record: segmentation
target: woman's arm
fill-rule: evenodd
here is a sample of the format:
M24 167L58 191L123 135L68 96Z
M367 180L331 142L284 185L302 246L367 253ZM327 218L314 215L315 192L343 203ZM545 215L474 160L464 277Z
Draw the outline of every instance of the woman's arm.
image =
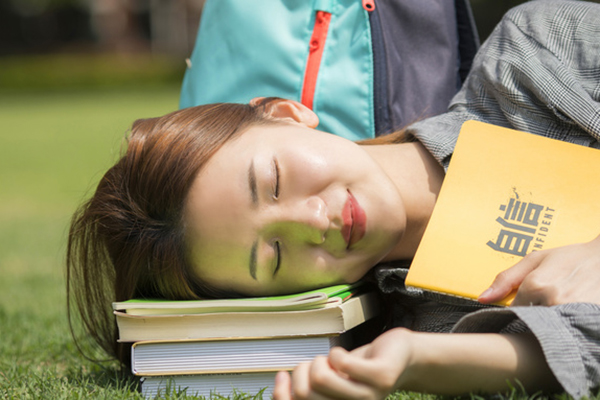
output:
M504 391L509 388L508 383L520 382L525 388L533 391L561 389L548 367L537 341L529 334L451 334L417 333L402 329L394 329L383 334L370 344L349 352L339 348L332 349L328 357L320 357L309 363L302 364L295 369L291 381L286 373L280 373L277 378L273 397L278 400L307 399L342 398L347 399L383 399L391 392L398 389L440 394L460 394L474 391L491 393Z

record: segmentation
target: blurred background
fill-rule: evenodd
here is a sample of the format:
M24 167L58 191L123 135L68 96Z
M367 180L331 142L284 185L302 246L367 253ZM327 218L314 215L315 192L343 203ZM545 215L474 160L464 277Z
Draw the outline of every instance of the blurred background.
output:
M1 0L0 5L0 89L31 89L117 86L123 84L136 84L178 83L184 70L183 61L193 47L204 0ZM482 39L486 37L495 24L506 10L523 2L523 0L471 0L475 16Z
M191 52L204 0L3 0L0 4L0 88L31 89L117 86L123 84L140 84L175 83L180 79L184 69L183 57Z
M90 194L101 175L118 158L124 135L135 118L159 116L178 107L179 87L198 27L204 0L0 0L0 399L39 398L128 398L136 396L135 381L118 378L115 365L99 366L82 358L74 346L67 321L64 270L65 248L70 217L77 206ZM506 10L523 2L516 0L471 0L481 39L485 38Z

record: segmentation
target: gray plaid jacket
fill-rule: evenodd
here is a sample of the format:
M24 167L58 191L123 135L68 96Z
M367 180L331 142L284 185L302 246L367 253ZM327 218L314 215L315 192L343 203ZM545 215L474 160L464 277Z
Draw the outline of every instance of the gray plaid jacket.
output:
M462 89L453 99L447 113L416 123L410 127L410 132L423 143L442 165L447 168L462 122L473 119L599 149L600 131L600 4L575 1L536 0L515 8L506 15L477 54L471 71ZM420 330L464 332L514 332L530 329L539 341L551 369L566 392L579 399L600 388L600 305L580 303L548 307L489 308L477 311L473 307L457 304L445 304L445 299L430 297L426 294L405 289L403 279L406 269L380 267L375 273L382 291L399 293L414 312L400 312L396 323Z

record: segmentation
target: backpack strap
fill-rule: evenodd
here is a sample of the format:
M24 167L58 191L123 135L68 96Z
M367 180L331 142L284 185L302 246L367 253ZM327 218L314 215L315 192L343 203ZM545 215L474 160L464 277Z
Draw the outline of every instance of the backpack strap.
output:
M470 4L468 0L455 0L457 27L458 31L459 49L460 64L459 71L461 82L464 82L471 68L474 57L480 46L480 40L475 21Z
M427 0L387 0L377 2L373 14L377 14L378 24L374 15L370 18L372 31L379 25L384 45L384 52L377 51L376 41L377 33L372 33L374 50L375 78L375 106L377 134L384 134L400 129L417 121L446 111L450 101L459 88L470 66L478 45L478 41L468 0ZM387 75L377 77L378 73ZM377 90L384 87L388 90ZM379 67L383 63L386 67ZM387 107L388 111L381 111Z

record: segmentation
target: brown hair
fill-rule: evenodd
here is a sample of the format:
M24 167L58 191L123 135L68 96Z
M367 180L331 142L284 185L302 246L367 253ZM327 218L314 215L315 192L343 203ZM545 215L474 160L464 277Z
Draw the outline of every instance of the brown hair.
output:
M404 128L393 132L386 135L378 136L374 138L359 140L361 141L356 142L361 145L384 145L405 143L409 142L413 142L417 140L411 133L408 129Z
M258 105L232 104L214 104L180 110L161 117L137 121L133 124L124 155L101 179L93 196L75 212L71 222L67 251L67 295L69 306L69 322L73 330L71 308L80 315L85 331L109 354L128 364L128 351L117 343L118 332L110 307L112 302L125 300L135 297L158 297L170 299L193 299L225 295L205 285L200 278L191 273L186 258L182 209L189 190L198 172L212 155L225 143L253 125L272 123L263 111L264 104L272 99L266 99Z

